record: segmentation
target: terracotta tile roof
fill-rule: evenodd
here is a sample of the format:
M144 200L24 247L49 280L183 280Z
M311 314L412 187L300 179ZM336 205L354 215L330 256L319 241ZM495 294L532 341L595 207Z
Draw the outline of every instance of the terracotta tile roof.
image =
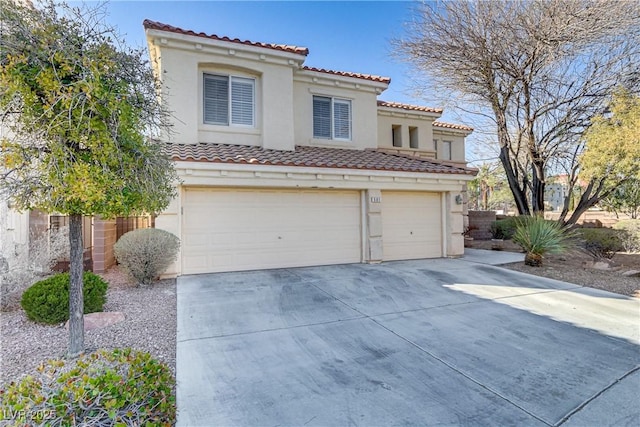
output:
M254 42L248 40L232 39L228 37L223 37L212 34L207 34L203 32L197 33L191 30L185 30L181 28L146 19L142 23L145 29L152 29L193 36L228 42L236 43L250 46L259 47L282 51L306 56L309 52L308 48L289 45Z
M320 68L305 66L301 67L304 70L336 75L340 76L358 78L373 81L389 84L392 80L388 77L357 73L338 71Z
M413 105L395 102L378 100L377 103L378 107L385 107L402 109L406 110L426 112L435 113L442 113L443 109L424 106Z
M198 161L220 163L290 166L305 167L334 168L393 171L454 174L475 175L475 170L451 166L403 155L386 153L381 151L371 149L365 150L357 150L302 146L296 146L294 151L269 150L256 146L250 146L204 143L188 144L164 143L164 150L173 160L186 161Z
M474 129L470 127L464 125L447 123L446 122L434 121L432 125L435 127L460 130L469 131L473 131Z

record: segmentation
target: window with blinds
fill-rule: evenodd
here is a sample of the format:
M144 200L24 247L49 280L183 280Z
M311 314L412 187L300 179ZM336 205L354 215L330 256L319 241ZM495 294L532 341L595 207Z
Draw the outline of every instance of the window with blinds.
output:
M255 113L255 80L253 79L240 77L208 74L204 74L203 87L203 101L204 123L229 126L227 125L254 126L255 121L254 117Z
M351 102L348 100L319 96L313 96L313 138L351 140Z

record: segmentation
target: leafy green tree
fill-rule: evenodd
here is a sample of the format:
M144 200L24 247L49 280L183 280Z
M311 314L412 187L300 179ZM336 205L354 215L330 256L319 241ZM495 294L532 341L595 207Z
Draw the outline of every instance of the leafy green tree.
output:
M603 199L620 208L625 205L637 214L638 204L638 184L640 180L640 96L636 96L624 91L619 91L615 95L606 115L600 115L594 118L591 125L585 133L586 148L580 159L581 168L580 176L591 185L583 194L578 208L571 215L576 218L589 207L594 205Z
M167 113L156 95L157 82L141 50L128 49L113 29L104 23L103 10L100 6L75 8L49 0L35 8L30 3L4 0L0 12L0 115L2 122L0 161L0 188L19 209L38 209L70 215L70 302L69 355L73 358L84 351L82 271L82 215L100 215L107 218L144 212L155 213L165 208L174 196L176 175L171 162L151 139L166 131Z
M629 215L633 219L638 219L640 212L640 179L633 178L626 181L616 188L604 199L598 205L609 211L613 212L617 215L621 213Z

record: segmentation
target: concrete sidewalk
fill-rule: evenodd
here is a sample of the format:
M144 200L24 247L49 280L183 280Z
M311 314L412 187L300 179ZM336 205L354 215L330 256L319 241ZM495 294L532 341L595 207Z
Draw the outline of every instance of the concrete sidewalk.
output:
M520 262L524 261L524 253L518 253L506 251L499 251L465 248L465 252L462 259L466 261L490 265L498 265L516 262Z
M376 265L359 264L179 277L178 282L178 344L177 363L179 426L212 425L314 425L318 426L414 424L425 425L639 425L640 388L640 300L511 271L490 265L496 252L471 250L463 259L441 259L393 262Z

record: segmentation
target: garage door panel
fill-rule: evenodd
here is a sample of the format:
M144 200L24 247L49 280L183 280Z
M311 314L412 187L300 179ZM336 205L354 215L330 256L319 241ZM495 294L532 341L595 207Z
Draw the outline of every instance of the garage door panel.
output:
M321 191L230 189L215 189L187 188L184 195L183 236L183 270L185 274L211 272L361 262L360 197L358 191Z
M410 192L382 192L383 256L384 260L416 259L442 257L442 237L441 202L440 195L436 193Z

